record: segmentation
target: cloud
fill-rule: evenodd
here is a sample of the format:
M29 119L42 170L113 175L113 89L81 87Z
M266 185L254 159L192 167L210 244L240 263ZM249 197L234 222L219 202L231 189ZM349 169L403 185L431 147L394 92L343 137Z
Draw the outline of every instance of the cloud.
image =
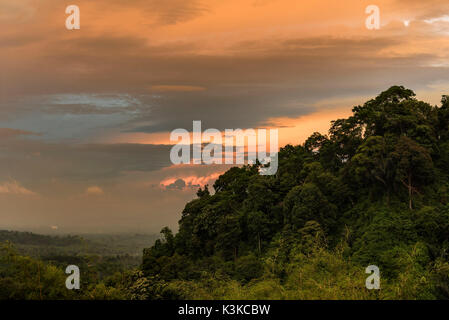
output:
M138 111L141 106L141 102L139 99L128 94L122 94L119 93L115 94L60 94L36 97L33 98L35 104L36 104L36 100L41 101L41 109L46 113L53 113L79 115L84 115L88 114L93 115L106 115L117 114L131 115Z
M36 133L32 132L23 130L7 128L0 128L0 139L4 138L8 138L15 137L23 135L39 135Z
M137 7L142 11L147 18L155 20L152 26L157 26L172 25L192 20L204 14L209 11L209 6L207 5L207 1L193 0L166 0L162 1L158 0L132 0L132 6ZM130 0L99 0L98 3L103 6L107 5L110 9L119 10L128 9L130 6Z
M36 127L39 122L56 136L80 136L79 131L95 133L111 126L122 131L151 133L171 131L176 128L190 128L192 119L201 119L207 127L220 129L258 127L270 118L295 117L315 112L314 102L335 97L374 94L394 84L400 83L413 88L423 87L431 81L449 79L449 74L446 69L433 67L428 63L445 58L438 53L406 52L409 36L383 33L375 37L334 37L324 36L272 40L261 39L256 41L239 43L220 54L201 55L190 51L182 45L171 49L165 45L151 46L138 37L126 39L110 36L106 41L102 36L70 40L69 46L52 44L49 55L51 59L35 57L42 62L36 65L45 65L52 70L51 77L32 66L25 71L31 75L25 82L21 77L19 86L13 76L7 85L6 91L27 90L32 85L34 91L56 91L52 96L67 100L64 105L52 99L51 104L40 102L16 103L7 108L13 113L19 113L23 105L31 105L35 107L27 111L32 117L26 124ZM111 92L129 92L126 99L118 94L108 94L107 99L110 107L100 105L98 101L102 91ZM50 123L59 123L57 116L53 119L46 117L46 113L61 114L61 121L67 122L64 130L56 131ZM86 74L71 74L67 78L67 68L75 62L79 65L85 66ZM97 115L97 117L62 118L64 114L85 115ZM76 99L70 98L78 94L58 94L57 92L85 92ZM157 95L148 93L149 82L155 84L151 87ZM35 116L38 111L45 113L40 117ZM117 104L126 101L127 106Z
M165 188L168 190L183 190L186 186L186 184L184 180L182 179L176 179L174 182L169 184L165 185ZM164 185L164 183L160 183L163 185Z
M158 0L146 0L142 2L142 6L147 13L151 14L155 14L157 18L157 22L160 24L168 24L166 25L175 24L191 20L203 14L208 11L208 8L205 1L191 0L166 0L162 1Z
M4 1L0 2L0 21L4 22L15 21L20 20L18 21L23 21L29 19L34 13L36 9L31 2L33 0L24 0L20 1Z
M5 36L0 39L0 48L22 47L23 46L29 45L37 42L41 40L39 36L33 35L14 35L12 36ZM1 22L1 17L0 20Z
M175 226L183 206L192 198L197 187L214 181L227 166L172 166L169 157L171 146L103 142L129 142L126 137L143 136L159 137L162 144L174 128L192 129L192 120L202 120L203 129L250 128L273 125L287 131L293 142L300 142L308 130L324 127L322 123L350 111L353 103L362 103L392 85L400 84L418 91L430 89L433 83L449 83L449 74L447 66L449 48L444 21L437 21L449 7L448 0L379 0L383 28L373 33L364 28L365 4L359 0L306 2L279 0L248 0L206 1L190 0L77 0L82 15L81 30L69 33L64 26L66 4L58 0L2 0L0 6L0 110L0 181L7 181L11 175L23 184L2 184L2 190L32 190L40 195L39 201L30 197L11 197L1 203L0 220L18 224L76 226L83 230L105 225L106 216L109 226L146 228L156 231L163 225ZM89 187L97 187L104 191L102 196L85 197ZM411 20L407 29L403 20ZM325 110L326 116L315 112Z
M207 89L205 88L200 86L180 85L156 85L151 87L152 92L153 91L160 92L188 92L203 91Z
M167 190L183 190L187 188L196 189L200 187L204 187L206 185L211 185L218 177L224 173L224 171L220 171L204 176L190 175L186 174L182 175L182 178L167 178L161 181L160 185Z
M104 193L103 189L97 186L89 186L86 190L86 195L103 195Z
M14 126L41 132L46 127L45 138L58 139L76 138L86 140L108 131L149 133L168 132L177 128L190 128L193 119L201 119L207 128L248 128L262 126L269 118L296 117L316 112L316 101L335 97L376 94L394 84L401 84L418 90L432 82L449 80L448 68L434 68L448 58L447 44L432 34L430 38L416 35L414 27L405 28L400 22L400 28L387 27L375 33L328 35L312 35L281 37L258 36L251 40L240 40L236 35L232 43L215 51L205 53L201 38L189 37L181 41L154 41L141 33L127 34L127 30L116 34L106 31L91 34L79 33L71 37L55 36L47 39L44 56L37 51L31 58L22 53L9 55L2 71L8 80L4 85L5 98L0 103L0 119L14 116ZM18 93L22 98L11 102ZM0 126L6 126L6 122L0 121ZM118 4L126 7L125 1Z
M424 22L431 24L438 22L449 22L449 16L447 15L443 15L445 16L437 17L433 18L424 20Z
M35 196L38 195L34 192L25 188L19 184L20 183L15 180L12 180L1 183L0 184L0 194L7 194L20 195Z
M394 0L395 5L394 8L397 13L406 12L413 15L418 19L427 19L440 16L442 12L446 12L449 8L449 3L445 0L430 0L426 1L416 0Z
M49 177L54 177L75 182L80 181L93 181L114 179L127 172L144 172L155 171L172 165L169 158L171 146L165 145L130 144L80 144L48 143L37 140L28 140L22 139L13 141L1 140L0 147L2 151L0 155L0 177L11 175L29 180L31 184L43 181L48 181ZM39 154L39 157L29 157L34 154Z

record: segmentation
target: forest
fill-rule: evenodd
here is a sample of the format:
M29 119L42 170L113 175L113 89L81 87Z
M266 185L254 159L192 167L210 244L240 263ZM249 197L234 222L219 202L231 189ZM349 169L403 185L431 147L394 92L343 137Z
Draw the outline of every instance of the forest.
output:
M302 145L282 147L279 153L279 168L275 176L259 175L260 164L233 167L217 179L213 185L200 188L195 199L187 203L180 216L178 232L174 233L167 227L161 229L161 238L144 250L139 266L117 270L104 277L82 277L81 290L66 290L64 269L56 263L20 254L13 243L4 243L0 251L0 299L449 299L449 96L442 96L440 107L416 99L414 92L401 86L393 86L362 105L354 107L350 117L333 121L328 134L314 133ZM381 274L379 291L365 288L365 268L370 265L378 266Z

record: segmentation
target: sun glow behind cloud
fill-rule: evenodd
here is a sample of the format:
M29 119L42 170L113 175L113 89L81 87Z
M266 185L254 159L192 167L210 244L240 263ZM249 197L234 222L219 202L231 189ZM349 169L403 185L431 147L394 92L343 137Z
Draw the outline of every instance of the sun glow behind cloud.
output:
M176 177L167 178L160 182L161 188L167 189L179 180L183 180L184 184L180 189L189 188L197 189L206 185L211 185L220 175L224 173L224 171L220 171L206 176L186 176L180 175Z

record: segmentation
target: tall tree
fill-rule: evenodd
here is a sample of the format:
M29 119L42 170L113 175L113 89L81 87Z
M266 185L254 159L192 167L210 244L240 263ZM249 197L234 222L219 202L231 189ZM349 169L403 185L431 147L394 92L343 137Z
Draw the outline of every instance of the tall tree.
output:
M434 169L432 159L428 150L407 137L402 136L398 141L395 149L391 156L396 166L396 179L406 187L408 191L409 205L409 209L413 210L412 200L413 193L420 193L419 188L424 184L433 180L434 178Z

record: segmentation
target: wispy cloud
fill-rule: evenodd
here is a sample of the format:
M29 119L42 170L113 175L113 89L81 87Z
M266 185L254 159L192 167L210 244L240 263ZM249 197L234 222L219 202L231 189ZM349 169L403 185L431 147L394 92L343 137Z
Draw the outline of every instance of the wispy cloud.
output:
M28 196L37 196L37 193L34 192L22 186L15 180L11 180L1 183L0 184L0 194L25 195Z
M89 186L86 190L86 195L93 195L97 196L99 195L103 195L104 193L103 189L98 186Z
M32 132L24 130L15 129L7 128L0 128L0 139L5 138L15 137L25 135L39 135L39 134Z
M153 85L155 86L151 86L151 91L162 92L188 92L203 91L207 89L205 87L188 85Z

